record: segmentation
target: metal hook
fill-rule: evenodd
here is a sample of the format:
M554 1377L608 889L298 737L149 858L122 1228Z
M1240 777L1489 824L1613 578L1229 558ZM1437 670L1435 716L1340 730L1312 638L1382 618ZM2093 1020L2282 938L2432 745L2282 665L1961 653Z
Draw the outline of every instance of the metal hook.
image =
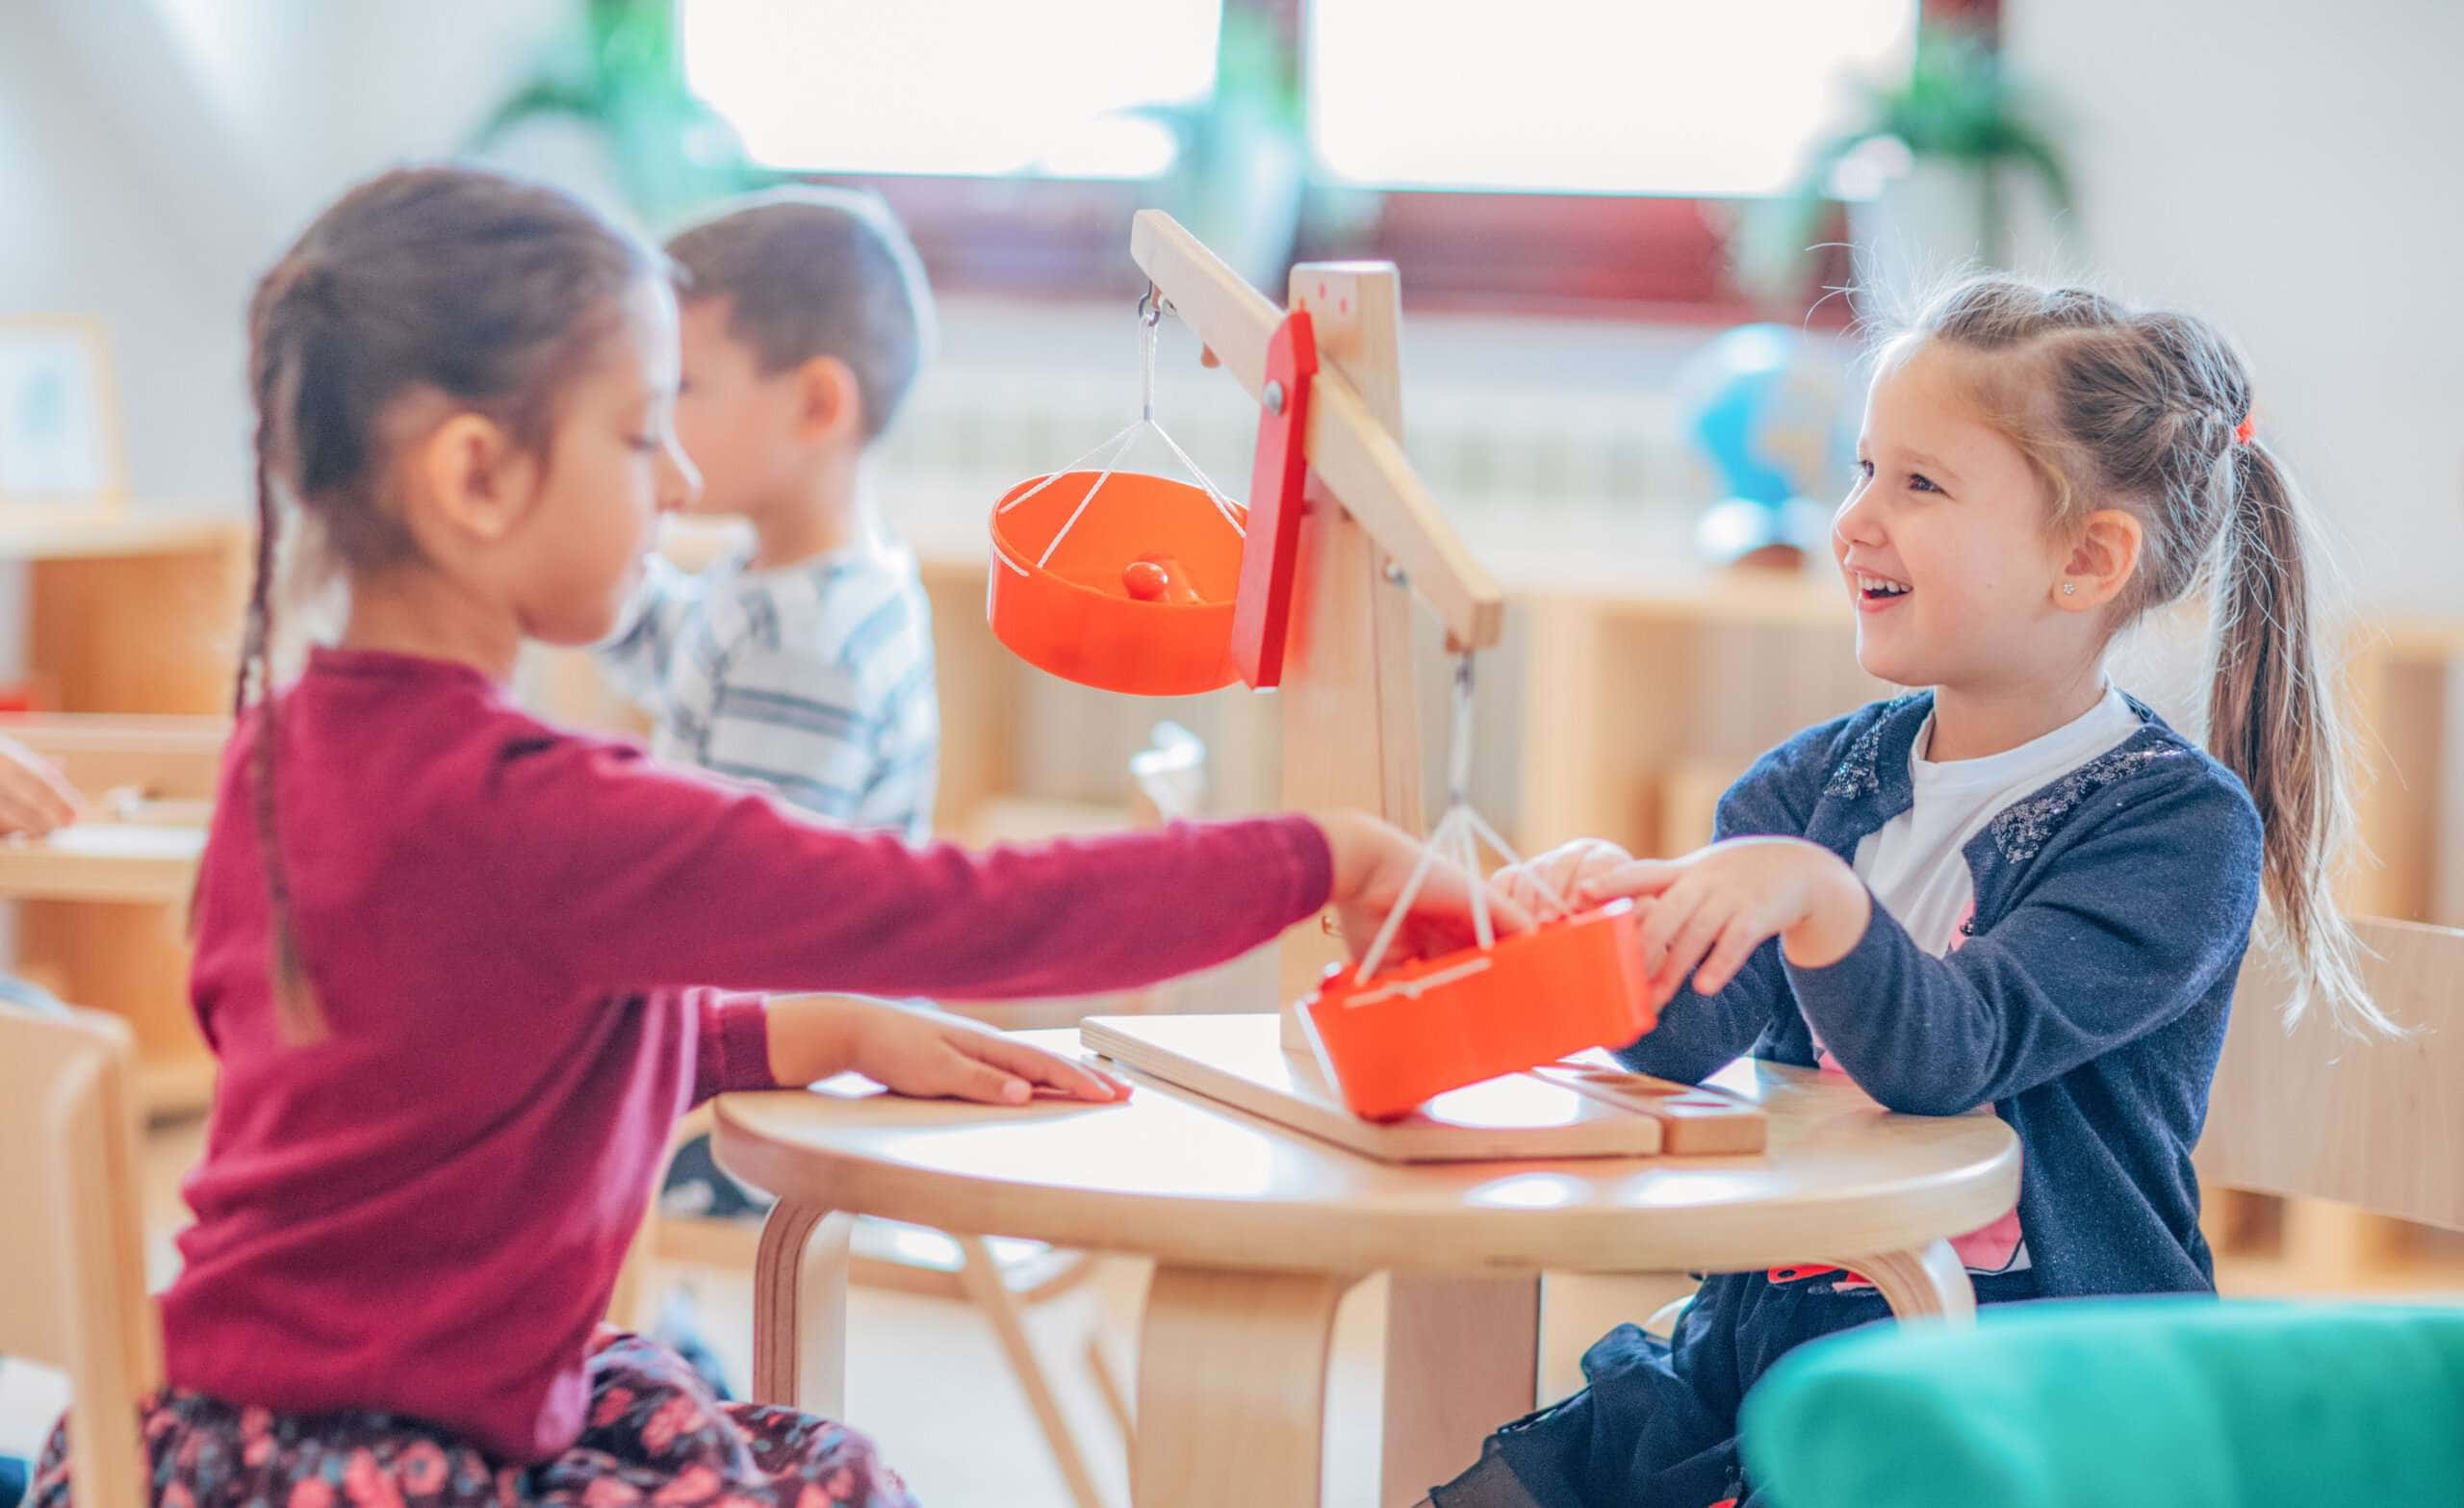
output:
M1138 313L1142 323L1150 329L1158 325L1163 315L1165 302L1155 285L1150 282L1138 302Z

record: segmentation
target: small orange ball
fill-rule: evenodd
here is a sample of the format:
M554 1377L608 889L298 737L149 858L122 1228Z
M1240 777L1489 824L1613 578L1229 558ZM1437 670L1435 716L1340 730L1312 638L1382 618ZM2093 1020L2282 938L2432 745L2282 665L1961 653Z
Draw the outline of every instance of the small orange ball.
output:
M1137 601L1149 601L1161 600L1172 585L1169 574L1161 564L1148 560L1139 560L1126 567L1122 574L1123 587L1129 596Z

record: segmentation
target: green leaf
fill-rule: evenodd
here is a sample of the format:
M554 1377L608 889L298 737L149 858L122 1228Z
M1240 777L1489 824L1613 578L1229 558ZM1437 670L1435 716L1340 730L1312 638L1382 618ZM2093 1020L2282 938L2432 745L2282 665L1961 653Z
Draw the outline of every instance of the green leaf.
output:
M543 77L532 79L498 105L472 135L466 149L476 152L487 148L517 126L542 116L576 119L602 128L610 123L617 113L615 103L594 86L563 79Z

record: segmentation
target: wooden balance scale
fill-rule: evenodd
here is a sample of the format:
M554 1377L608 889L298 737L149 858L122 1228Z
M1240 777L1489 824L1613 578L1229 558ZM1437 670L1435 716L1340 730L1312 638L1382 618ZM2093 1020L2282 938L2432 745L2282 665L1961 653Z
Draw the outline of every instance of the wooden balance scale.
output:
M1131 253L1160 297L1262 408L1260 456L1245 519L1241 612L1231 656L1250 684L1277 687L1282 724L1281 805L1290 809L1367 808L1409 831L1425 831L1411 645L1413 591L1432 606L1455 653L1492 649L1502 636L1503 598L1421 482L1400 447L1399 278L1392 263L1301 264L1291 272L1288 310L1258 294L1169 216L1150 209L1135 217ZM1757 1153L1765 1144L1760 1109L1723 1092L1633 1075L1598 1050L1439 1095L1403 1119L1369 1122L1350 1112L1313 1053L1294 1007L1343 956L1341 942L1313 926L1295 928L1282 942L1278 1014L1094 1017L1081 1027L1084 1047L1135 1070L1382 1161L1402 1162ZM1249 574L1272 570L1274 604L1261 627ZM993 595L1028 572L995 558Z

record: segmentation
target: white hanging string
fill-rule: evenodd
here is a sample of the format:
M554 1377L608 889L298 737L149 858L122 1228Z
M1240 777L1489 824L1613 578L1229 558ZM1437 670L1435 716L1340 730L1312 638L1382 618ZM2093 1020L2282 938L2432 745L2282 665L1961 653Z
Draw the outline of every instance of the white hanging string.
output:
M1137 437L1134 427L1131 437L1108 459L1078 505L1049 542L1037 562L1039 568L1044 568L1092 502L1097 493L1112 475L1121 456Z
M1474 683L1472 655L1468 652L1458 656L1451 693L1448 774L1449 807L1469 806L1469 781L1472 752L1472 717Z
M1470 897L1476 946L1484 953L1495 945L1495 937L1487 902L1487 884L1480 872L1477 842L1468 820L1470 808L1465 805L1454 808L1464 816L1456 822L1456 838L1460 861L1470 882Z
M1524 861L1517 852L1476 811L1467 806L1465 810L1469 822L1481 840L1507 861L1508 867L1521 867ZM1573 914L1573 906L1535 870L1523 877L1537 892L1546 905L1545 920L1556 920Z
M1424 844L1420 859L1354 972L1354 983L1367 983L1382 964L1430 873L1442 862L1457 869L1469 887L1469 902L1476 945L1483 955L1495 945L1494 924L1478 859L1483 843L1516 868L1524 863L1520 856L1470 804L1469 787L1473 718L1473 659L1468 653L1458 658L1450 728L1449 806ZM1535 872L1523 876L1544 903L1536 920L1554 920L1573 913L1567 900ZM1359 1005L1399 993L1415 998L1421 991L1465 975L1452 968L1358 1000Z
M1142 418L1066 465L1043 476L1034 486L1001 504L996 513L1006 515L1054 485L1062 476L1075 473L1099 454L1106 457L1092 484L1037 560L1039 569L1046 566L1142 432L1152 431L1203 492L1236 536L1245 540L1245 528L1234 511L1235 505L1154 417L1156 357L1163 302L1150 287L1149 294L1141 301ZM1027 571L995 550L1006 566L1023 575Z
M1466 875L1472 878L1471 902L1476 940L1483 951L1495 944L1485 887L1480 879L1476 838L1470 823L1469 779L1472 750L1473 657L1468 652L1458 658L1453 683L1450 724L1449 765L1449 817L1454 820L1455 841Z
M1154 424L1154 400L1156 363L1163 300L1150 284L1149 294L1142 302L1141 318L1142 331L1142 416L1144 422Z
M1117 447L1125 449L1146 422L1142 420L1133 422L1065 465L1046 474L1033 487L1000 505L997 512L1005 514L1021 505L1051 486L1063 476L1080 470L1092 458Z
M1158 422L1152 425L1153 431L1207 494L1220 515L1239 536L1245 538L1245 529L1233 511L1234 504Z
M1450 809L1441 821L1438 829L1424 844L1419 860L1355 971L1355 983L1365 983L1377 971L1432 868L1440 861L1442 852L1450 840L1450 829L1456 818Z

